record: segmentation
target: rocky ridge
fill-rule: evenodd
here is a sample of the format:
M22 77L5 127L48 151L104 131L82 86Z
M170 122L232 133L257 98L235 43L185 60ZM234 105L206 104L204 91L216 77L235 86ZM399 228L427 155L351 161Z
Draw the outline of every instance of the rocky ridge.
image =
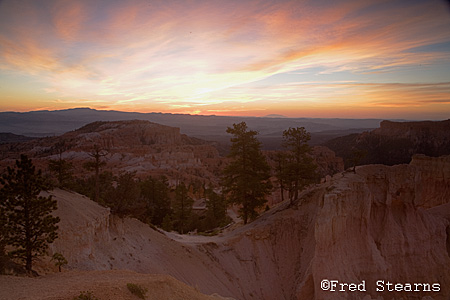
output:
M443 121L428 121L404 122L382 121L379 128L358 134L352 134L334 139L323 144L335 152L337 156L343 157L347 168L353 166L353 162L355 158L355 150L362 150L363 154L359 160L358 164L381 164L392 165L404 163L409 163L414 154L423 154L429 156L436 157L450 154L450 120Z
M90 154L94 151L95 147L107 154L103 159L107 164L104 170L111 170L115 173L126 172L136 172L138 176L157 175L164 175L192 180L192 179L215 180L220 159L218 151L214 143L191 137L181 134L179 128L172 127L141 120L94 122L75 130L56 137L49 137L35 140L26 143L2 145L2 165L11 165L17 157L17 153L26 153L33 158L34 163L39 167L45 170L49 159L59 160L60 151L63 159L72 162L75 167L75 174L87 175L82 166L85 162L92 160Z
M93 161L92 155L96 148L106 155L102 159L106 164L101 171L110 171L116 175L125 172L136 172L136 176L142 178L149 176L166 176L172 185L181 180L187 183L193 182L216 186L218 185L222 168L228 160L218 152L224 150L216 143L181 134L179 128L167 126L142 120L124 120L120 121L99 121L88 124L76 130L68 132L60 136L42 138L22 143L12 143L0 145L0 168L13 164L19 153L25 153L30 156L36 166L48 172L48 160L57 160L61 158L73 164L75 176L82 177L92 176L92 172L87 172L83 165L89 161ZM333 152L324 146L314 146L313 154L319 166L319 174L323 177L343 170L343 163L341 158L335 156ZM280 202L276 199L269 204ZM275 198L280 193L275 193Z
M373 165L358 167L355 172L338 173L326 182L304 191L299 201L293 205L282 203L271 209L252 223L214 237L184 236L156 231L134 219L120 219L111 215L108 210L79 195L59 190L53 192L59 204L57 214L61 217L60 238L52 245L51 252L62 252L68 258L70 269L94 270L127 269L145 273L168 274L208 294L216 293L237 299L420 299L446 300L450 292L450 203L450 156L435 158L416 155L410 164L393 166ZM436 292L376 291L377 279L398 283L438 283L440 288ZM331 279L346 283L365 283L366 291L332 292L321 290L322 279Z

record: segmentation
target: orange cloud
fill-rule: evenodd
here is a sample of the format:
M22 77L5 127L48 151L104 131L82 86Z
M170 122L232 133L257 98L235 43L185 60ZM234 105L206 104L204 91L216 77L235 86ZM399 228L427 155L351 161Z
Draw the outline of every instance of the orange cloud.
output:
M450 18L436 3L422 2L402 5L388 1L341 1L323 5L313 1L179 1L175 2L155 1L49 1L38 10L34 1L24 1L19 6L15 1L5 0L0 11L0 70L28 76L41 84L41 89L34 92L55 96L64 103L75 103L76 99L92 99L111 106L169 110L209 111L248 110L254 113L275 108L270 101L293 107L300 113L302 105L323 109L340 108L354 105L368 109L389 105L399 107L445 104L449 91L448 86L433 86L435 80L423 79L425 85L431 82L431 86L384 84L381 74L420 64L433 67L443 62L450 64L449 51L415 51L417 47L450 41ZM289 75L294 71L310 74L309 83L295 84L270 83L271 76L279 74ZM365 78L364 82L355 79L355 85L335 81L312 83L316 76L351 73ZM261 79L269 82L265 87L250 87ZM398 100L389 101L389 96Z
M55 2L53 9L53 23L58 36L64 40L71 41L75 40L80 39L82 32L83 25L86 20L86 8L81 1L62 0Z

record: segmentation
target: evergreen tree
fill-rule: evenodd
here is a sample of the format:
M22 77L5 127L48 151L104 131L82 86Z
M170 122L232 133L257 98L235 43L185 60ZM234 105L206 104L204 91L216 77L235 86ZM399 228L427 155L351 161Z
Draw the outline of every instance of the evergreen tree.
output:
M299 127L295 128L290 128L283 132L283 146L289 151L287 155L287 160L285 164L285 170L280 173L284 186L286 186L289 192L289 197L291 204L298 199L299 192L308 185L316 181L317 175L315 171L317 167L313 159L310 154L312 148L307 144L311 137L310 138L310 133L307 132L304 127Z
M138 204L139 199L140 195L140 191L139 186L135 179L135 172L126 172L119 175L116 179L116 186L110 189L109 195L106 198L106 203L111 209L115 213L119 215L125 215L131 212Z
M163 177L159 179L149 177L142 181L140 185L141 189L141 196L146 203L147 207L147 214L149 218L151 223L158 226L161 226L166 215L171 213L170 212L169 185L168 184L167 178Z
M67 147L64 140L63 140L53 145L58 154L58 159L53 160L49 160L49 167L50 171L56 175L59 187L67 187L68 183L72 180L73 176L73 164L64 159L62 155L66 151Z
M71 180L73 176L72 170L74 165L70 162L59 157L59 159L55 160L49 160L49 167L50 171L56 175L59 187L67 187L68 184Z
M261 151L261 143L256 139L257 131L248 130L245 121L227 128L227 133L234 135L231 139L232 145L228 156L232 161L226 166L223 172L223 182L222 182L224 193L228 195L228 200L232 203L241 205L240 213L245 225L249 219L255 219L258 215L258 209L264 206L266 202L265 196L269 194L272 187L270 180L270 168L264 156Z
M281 200L283 203L284 199L284 193L286 189L287 169L288 157L287 153L281 151L276 153L274 158L273 158L276 164L275 169L275 175L277 179L278 186L280 189Z
M212 188L207 188L205 192L207 198L206 203L207 210L206 217L206 227L209 229L215 228L220 226L224 226L228 220L226 212L227 208L227 205L225 197L216 193Z
M45 253L49 243L52 243L57 237L57 225L59 218L51 215L52 211L56 210L57 206L57 202L50 196L46 197L38 195L43 191L47 191L50 187L42 175L41 170L36 171L31 159L22 154L20 160L17 160L15 168L8 167L6 171L1 177L0 182L2 186L0 190L0 204L4 220L3 228L5 244L15 248L8 254L25 262L26 269L29 273L32 269L32 262L34 258Z
M99 188L99 194L98 203L105 206L108 198L111 194L114 189L113 184L116 178L110 171L105 171L99 174L98 182ZM73 182L72 189L78 193L85 195L91 199L95 199L96 187L96 181L95 174L87 178L83 178L77 177Z
M188 190L184 183L176 185L175 192L175 199L173 203L173 216L174 228L183 235L188 229L189 222L191 215L194 201L190 196L189 198Z
M93 149L88 155L95 160L87 162L83 166L88 170L94 170L95 172L95 189L94 198L93 200L97 202L100 200L100 169L107 164L106 163L103 159L108 153L105 149L103 149L96 144L95 144Z

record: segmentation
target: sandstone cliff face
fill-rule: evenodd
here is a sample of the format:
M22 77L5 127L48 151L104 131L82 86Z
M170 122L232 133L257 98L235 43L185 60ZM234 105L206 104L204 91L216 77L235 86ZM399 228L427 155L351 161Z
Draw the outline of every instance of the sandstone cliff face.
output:
M449 120L439 121L428 121L406 122L397 122L389 121L385 120L380 123L380 128L373 130L374 133L381 135L402 138L407 138L416 141L416 142L428 139L431 137L437 142L441 141L442 142L448 141L450 138L450 118Z
M418 154L423 154L429 156L436 157L450 154L450 120L445 121L396 122L388 121L382 121L379 128L372 131L359 134L353 134L328 141L325 145L337 153L335 154L343 158L347 167L353 166L353 160L355 157L355 149L365 150L365 155L360 159L359 164L381 164L392 165L410 162L413 155Z
M333 178L329 190L320 202L315 224L315 251L310 276L314 284L314 294L316 299L326 299L333 295L333 299L359 299L369 295L373 298L382 297L386 299L419 299L428 295L436 299L445 299L450 293L450 258L447 250L448 246L447 228L449 224L448 204L450 197L450 157L432 159L423 157L416 157L410 165L402 165L391 167L376 165L357 168L357 174L348 173L342 178ZM376 292L376 280L383 280L395 283L440 283L440 292ZM357 282L366 281L367 293L335 293L325 292L320 289L320 281L325 278L338 280L342 282ZM447 210L442 215L437 215L435 210ZM306 287L298 291L301 296ZM433 171L437 176L430 176Z
M410 164L394 166L372 165L357 168L356 173L350 172L337 174L326 182L303 192L300 201L291 206L287 203L279 204L252 223L216 237L181 236L173 234L162 234L135 220L113 218L106 209L77 198L77 209L70 207L73 196L61 191L54 192L60 206L58 212L61 218L60 239L54 243L51 250L63 253L68 259L70 268L92 269L129 269L146 273L164 273L197 287L204 293L216 293L240 299L447 299L450 294L450 157L432 158L417 155ZM441 289L436 292L376 292L376 280L395 283L438 283ZM343 283L358 283L365 281L366 292L332 292L321 290L322 279L337 280Z

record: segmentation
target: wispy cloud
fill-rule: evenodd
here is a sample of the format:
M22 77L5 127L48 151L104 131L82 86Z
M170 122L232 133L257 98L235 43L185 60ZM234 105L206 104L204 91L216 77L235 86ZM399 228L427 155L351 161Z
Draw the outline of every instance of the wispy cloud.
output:
M66 103L76 103L76 99L95 99L113 107L132 107L139 110L155 109L204 112L242 110L260 111L267 108L269 102L281 101L286 106L300 102L334 106L356 104L367 108L392 103L387 97L396 98L399 106L445 104L449 92L448 87L435 86L435 78L430 82L424 77L422 85L392 85L381 83L383 74L401 71L412 66L423 65L432 66L450 64L450 50L441 49L417 52L415 48L450 41L450 19L443 3L436 1L411 2L405 1L361 1L351 0L318 4L313 1L151 1L43 1L39 6L33 1L19 1L5 0L0 5L0 72L19 74L39 83L42 88L37 93L52 95ZM254 88L251 84L278 74L310 76L313 82L314 77L353 72L366 81L355 84L299 84L283 85L272 83L263 88ZM407 83L409 79L398 78L397 82ZM321 71L310 71L319 67Z

